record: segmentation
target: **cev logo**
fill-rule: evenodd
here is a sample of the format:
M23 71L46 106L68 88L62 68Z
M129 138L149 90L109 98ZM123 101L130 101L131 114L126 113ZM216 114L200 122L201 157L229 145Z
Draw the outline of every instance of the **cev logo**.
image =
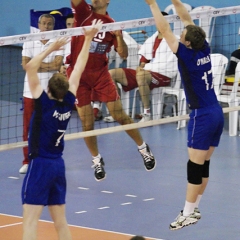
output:
M62 36L67 34L67 32L65 31L61 31L60 34Z
M219 14L221 12L219 11L213 11L213 14Z
M24 37L19 37L19 40L22 41L26 40L27 38L23 36Z
M120 26L122 30L123 29L125 28L125 24L122 23Z
M145 21L139 21L138 24L141 25L145 24Z

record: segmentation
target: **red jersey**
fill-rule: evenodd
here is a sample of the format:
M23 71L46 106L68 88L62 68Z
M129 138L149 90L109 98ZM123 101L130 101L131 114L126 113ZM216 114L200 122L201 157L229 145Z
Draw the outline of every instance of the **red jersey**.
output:
M117 48L117 41L116 37L113 32L102 32L96 34L91 43L89 58L85 70L87 71L91 70L91 71L103 68L105 66L108 64L108 59L106 53L110 51L113 45ZM107 14L105 15L94 13L92 6L86 3L85 0L81 0L83 1L77 6L71 5L75 11L75 27L89 26L92 25L92 21L95 19L101 19L105 23L111 23L115 21ZM82 48L84 41L84 35L79 35L81 36L76 36L72 37L71 46L71 53L67 60L67 64L68 62L73 69L78 55Z

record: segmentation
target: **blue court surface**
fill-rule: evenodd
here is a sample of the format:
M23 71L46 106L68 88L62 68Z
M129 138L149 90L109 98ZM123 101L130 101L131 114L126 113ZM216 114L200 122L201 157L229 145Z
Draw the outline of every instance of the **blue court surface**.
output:
M210 169L210 181L199 207L203 218L197 224L175 231L169 230L169 225L183 208L185 200L186 186L186 164L188 160L186 143L187 129L176 130L176 123L161 125L139 129L144 139L149 145L157 160L156 169L150 172L145 171L141 157L134 142L128 136L125 132L102 135L98 137L99 150L105 162L107 175L106 179L100 182L95 181L91 161L91 156L86 147L83 139L66 141L66 145L64 155L68 185L67 200L67 217L69 224L86 227L130 234L147 236L155 239L174 240L223 240L227 239L236 240L240 239L240 185L239 181L240 163L239 159L240 153L240 141L239 136L229 137L227 128L225 128L220 145L216 150L211 160ZM20 194L22 181L24 176L18 173L22 160L22 148L0 152L0 169L1 173L0 184L0 213L13 215L22 216L22 210ZM51 220L46 207L40 219ZM73 117L72 121L78 121L77 116Z

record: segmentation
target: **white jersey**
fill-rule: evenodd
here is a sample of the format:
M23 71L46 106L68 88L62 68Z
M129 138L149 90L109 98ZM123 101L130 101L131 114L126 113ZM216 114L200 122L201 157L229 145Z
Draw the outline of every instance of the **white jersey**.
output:
M22 56L28 57L32 59L32 58L40 53L46 49L51 43L55 41L55 39L51 39L45 44L38 40L37 41L25 42L23 45ZM51 78L53 74L57 72L58 71L50 71L48 72L44 72L38 73L38 76L40 80L42 88L46 91L47 89L49 79ZM55 51L48 55L42 62L49 63L53 61L57 55L63 56L63 50L58 50L60 51ZM31 93L30 90L28 82L27 74L26 73L24 81L24 85L23 96L29 98L33 98Z
M163 38L155 53L155 58L153 58L152 53L154 45L155 40L158 35L158 32L156 32L144 42L139 51L138 54L143 56L147 59L152 61L148 62L150 63L146 63L144 68L145 70L159 73L170 78L172 78L177 75L178 68L177 63L177 59L176 55L172 52L167 43L165 39Z

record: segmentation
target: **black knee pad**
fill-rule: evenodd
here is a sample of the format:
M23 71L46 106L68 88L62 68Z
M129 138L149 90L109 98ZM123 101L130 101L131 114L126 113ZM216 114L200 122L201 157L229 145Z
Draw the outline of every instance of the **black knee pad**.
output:
M202 177L204 178L208 178L209 177L209 173L210 159L209 161L205 161L204 166L203 164Z
M190 160L189 159L187 166L187 174L188 182L192 184L198 185L202 184L202 175L203 165L197 164L193 162Z

